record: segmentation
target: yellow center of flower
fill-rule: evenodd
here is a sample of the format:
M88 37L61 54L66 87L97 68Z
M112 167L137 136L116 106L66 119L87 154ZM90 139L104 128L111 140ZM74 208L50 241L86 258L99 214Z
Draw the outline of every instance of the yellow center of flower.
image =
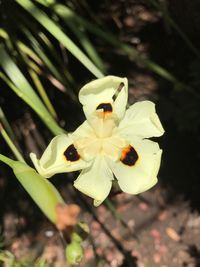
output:
M116 122L113 116L109 114L106 114L100 110L97 110L95 116L90 117L89 123L92 129L92 131L90 135L84 138L79 138L81 139L76 140L75 145L83 159L87 161L93 159L96 155L101 154L107 156L111 158L115 161L120 158L121 153L121 149L128 144L116 133Z

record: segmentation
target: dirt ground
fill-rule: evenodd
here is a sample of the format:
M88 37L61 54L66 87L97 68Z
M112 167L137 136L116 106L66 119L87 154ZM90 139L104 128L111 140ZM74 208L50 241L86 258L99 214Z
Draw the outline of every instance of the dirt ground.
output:
M105 204L93 209L91 203L84 196L80 200L80 204L83 208L80 219L88 223L90 230L89 238L84 241L84 260L80 266L100 266L111 267L125 266L150 267L154 266L165 267L196 267L200 266L200 216L198 212L192 211L187 202L180 198L168 205L164 197L165 191L158 186L153 189L137 197L122 193L117 194L110 199L120 215L120 219L116 218L111 212ZM9 212L4 215L4 236L7 247L18 259L23 260L30 259L34 261L39 257L45 258L50 266L60 266L65 267L65 261L62 241L59 234L55 228L43 218L40 222L36 221L37 228L34 233L28 226L30 219ZM73 195L74 199L78 195Z

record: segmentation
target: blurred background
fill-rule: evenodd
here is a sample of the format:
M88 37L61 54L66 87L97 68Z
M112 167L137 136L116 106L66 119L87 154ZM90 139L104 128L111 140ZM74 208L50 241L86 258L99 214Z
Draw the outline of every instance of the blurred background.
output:
M156 140L163 149L163 155L158 184L151 190L137 196L128 195L113 189L107 201L98 208L93 207L92 200L75 190L72 185L77 173L61 174L55 176L51 180L59 190L67 203L77 203L81 208L80 218L89 224L90 234L84 245L84 259L80 266L109 267L127 266L150 267L200 267L200 261L200 142L199 128L200 124L200 2L196 0L191 1L179 0L123 0L113 1L109 0L95 1L84 0L80 1L72 0L0 0L0 118L1 124L0 153L15 158L6 141L5 130L30 165L29 152L34 152L40 156L51 139L63 130L72 131L85 119L78 98L79 89L87 82L105 75L114 75L129 78L129 104L146 99L154 101L160 118L165 130L164 136ZM10 169L0 162L0 265L17 267L44 266L66 266L62 241L55 227L48 221L18 182Z

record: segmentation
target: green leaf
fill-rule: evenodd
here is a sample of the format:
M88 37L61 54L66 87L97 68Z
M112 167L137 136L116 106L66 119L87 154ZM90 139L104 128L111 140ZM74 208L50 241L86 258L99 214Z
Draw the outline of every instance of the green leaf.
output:
M55 110L47 94L46 93L46 92L39 78L39 77L35 71L31 70L29 70L30 75L40 96L43 101L45 104L48 110L52 116L53 118L57 118L57 115Z
M150 70L155 73L169 81L175 84L181 84L175 77L174 75L164 68L156 63L140 54L135 48L128 45L119 41L113 34L102 29L91 23L77 14L68 7L61 4L56 4L52 6L57 15L59 15L64 21L67 17L68 18L75 23L79 24L87 30L113 46L127 54L129 56L133 58L133 60L141 64L142 64Z
M8 133L10 137L14 140L15 140L15 135L9 122L2 108L1 107L0 105L0 121L5 129ZM1 131L1 127L0 125L0 129Z
M55 22L51 19L42 11L38 8L29 0L16 0L16 2L30 13L45 29L49 32L66 48L83 64L86 68L98 78L105 76L103 74L92 62L76 45L59 27Z
M100 57L98 53L90 41L86 33L84 28L76 23L75 22L75 21L70 19L71 17L72 16L67 16L67 13L64 19L64 16L63 19L66 24L76 36L85 51L88 55L93 61L101 70L101 71L105 73L105 67L103 62Z
M27 30L22 28L23 31L31 43L32 46L34 50L39 57L40 59L47 67L51 72L60 82L65 83L62 76L59 72L55 65L53 64L49 58L45 53L45 50L43 50L39 43L34 37L31 33L31 32Z
M2 78L14 92L28 104L37 113L47 126L52 132L52 133L56 135L64 132L64 130L58 126L56 122L50 114L38 96L33 89L28 81L24 76L18 67L5 50L1 45L0 47L0 57L1 59L0 64L5 72L8 76L10 80L2 73L0 73L0 78Z
M0 125L0 132L5 141L9 147L12 151L16 158L20 161L24 162L24 160L20 152L10 137L5 130L1 124Z

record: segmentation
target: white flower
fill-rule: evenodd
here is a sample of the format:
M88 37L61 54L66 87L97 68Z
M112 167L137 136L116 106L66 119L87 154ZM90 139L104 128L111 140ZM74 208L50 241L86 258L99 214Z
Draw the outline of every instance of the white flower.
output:
M112 181L116 178L121 189L125 192L132 194L138 194L152 187L157 181L157 175L160 165L162 151L156 143L145 138L161 136L164 132L163 128L155 111L155 104L149 101L140 101L126 109L128 94L128 88L127 79L113 76L109 76L95 80L85 85L79 92L79 99L82 105L87 120L73 133L66 135L64 134L54 137L39 161L35 154L31 153L31 158L38 172L45 177L50 177L56 173L67 172L78 170L82 170L80 174L73 184L78 190L94 199L94 205L97 206L102 203L109 193L112 185Z

